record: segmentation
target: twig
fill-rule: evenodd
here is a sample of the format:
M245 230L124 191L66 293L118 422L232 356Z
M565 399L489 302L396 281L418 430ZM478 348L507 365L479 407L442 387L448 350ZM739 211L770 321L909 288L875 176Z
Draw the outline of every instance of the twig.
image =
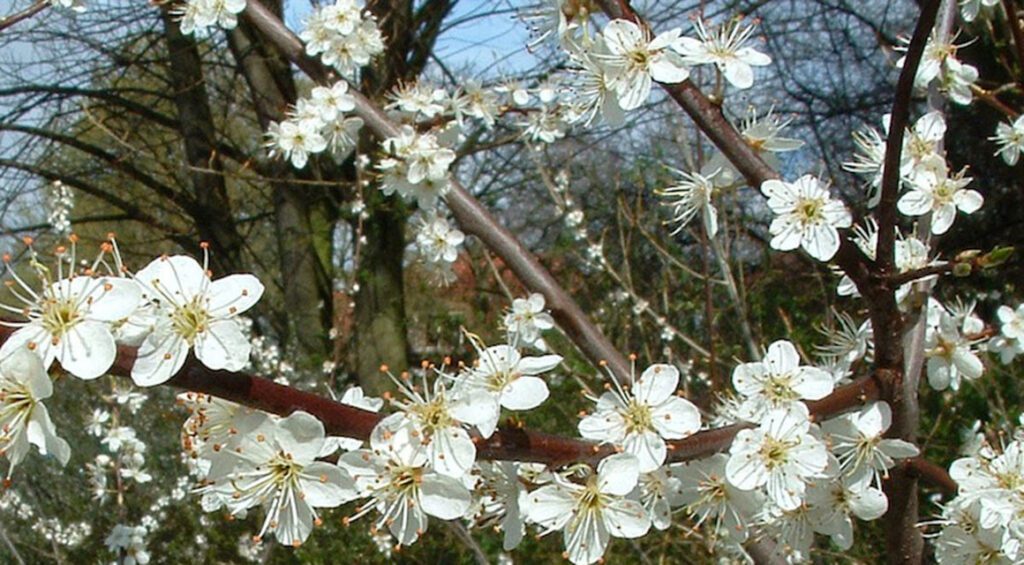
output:
M443 522L447 528L453 532L467 547L470 551L477 565L489 565L489 560L487 556L470 533L461 522L454 520L448 520Z
M903 68L898 79L887 138L881 185L881 196L877 214L878 225L877 264L882 273L892 272L895 254L896 201L899 195L900 165L905 128L909 120L913 90L916 77L929 37L934 27L941 0L926 0L921 3L921 10L918 21L905 56Z
M1010 29L1012 37L1019 68L1017 83L1024 85L1024 33L1021 28L1014 0L1003 0L1002 4L1006 13L1007 23Z
M0 32L10 27L23 20L30 18L48 7L50 4L48 0L40 0L26 9L8 16L0 18Z
M893 288L898 288L903 285L921 279L936 275L946 274L952 272L957 264L957 262L946 262L891 275L889 281Z

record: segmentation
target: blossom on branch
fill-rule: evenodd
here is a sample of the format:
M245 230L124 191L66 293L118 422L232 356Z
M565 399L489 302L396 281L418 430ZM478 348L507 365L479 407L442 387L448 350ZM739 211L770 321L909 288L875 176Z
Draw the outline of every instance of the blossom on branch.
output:
M841 201L833 199L826 188L822 186L818 179L810 175L806 175L791 183L775 180L768 180L761 184L761 192L768 197L768 206L775 215L769 230L772 236L771 248L787 252L801 247L812 257L821 261L829 261L839 249L840 243L838 228L849 228L852 224L852 216Z
M211 369L241 370L248 362L251 345L237 316L250 309L262 296L264 287L255 276L248 274L235 274L213 281L207 268L205 256L203 266L187 255L158 257L133 277L143 288L148 298L157 304L156 322L140 347L137 360L132 368L132 379L141 386L152 386L165 382L180 370L190 349L194 349L198 360Z

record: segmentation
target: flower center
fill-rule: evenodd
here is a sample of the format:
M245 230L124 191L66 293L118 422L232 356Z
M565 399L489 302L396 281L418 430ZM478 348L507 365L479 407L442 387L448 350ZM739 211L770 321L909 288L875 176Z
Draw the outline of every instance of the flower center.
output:
M401 467L393 470L391 474L390 489L394 494L403 495L410 495L422 483L423 468L411 467Z
M641 433L650 430L652 427L653 419L650 408L647 404L640 403L635 399L631 399L629 403L621 413L625 421L627 433Z
M772 374L769 375L764 387L764 395L774 402L786 402L798 399L798 396L792 387L791 376L787 374L778 375Z
M56 339L62 336L82 319L76 304L73 300L65 298L47 299L43 306L43 313L41 321L43 328Z
M759 453L766 467L770 470L779 467L787 462L789 449L793 446L790 442L783 441L769 436L765 438Z
M487 381L487 385L488 389L494 392L500 392L507 386L521 376L520 373L511 371L507 369L498 370L488 376Z
M801 200L796 204L794 212L797 217L799 222L805 225L819 223L824 220L823 211L825 203L821 198L806 198Z
M210 317L208 312L201 303L202 297L198 296L190 302L175 309L171 317L173 331L179 335L192 345L199 334L203 333L207 328Z
M291 455L280 451L269 463L269 471L271 479L278 487L295 482L303 467L298 464L292 459Z
M600 511L605 504L605 498L600 491L598 483L598 476L595 474L590 476L585 488L579 495L578 504L580 511L579 516L591 511Z
M946 204L952 202L955 189L951 183L942 181L935 186L933 194L937 204Z
M453 420L449 413L445 402L443 396L440 396L425 404L419 404L413 407L413 411L418 415L424 428L424 433L429 437L433 435L435 431L452 426Z

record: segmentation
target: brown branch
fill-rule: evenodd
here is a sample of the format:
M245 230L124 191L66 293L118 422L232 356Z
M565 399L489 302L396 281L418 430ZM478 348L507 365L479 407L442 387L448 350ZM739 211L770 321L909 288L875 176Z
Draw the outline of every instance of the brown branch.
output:
M562 329L593 364L605 362L619 378L628 378L630 366L626 359L591 321L575 301L533 254L460 184L454 177L451 181L452 189L445 200L464 232L475 236L500 257L530 290L543 294L554 318ZM284 25L279 18L257 1L249 1L243 15L290 60L314 80L324 82L337 79L333 73L318 61L307 56L299 38ZM385 138L398 135L399 127L380 109L355 89L350 89L356 104L355 112L378 137Z
M882 273L890 273L894 265L895 251L896 203L899 193L901 153L906 125L909 121L914 83L927 42L934 27L941 0L927 0L922 3L919 18L904 59L904 64L897 83L887 138L881 185L881 197L877 214L878 226L877 263Z
M910 475L924 480L939 489L945 496L952 497L956 495L958 490L958 485L951 477L946 469L930 461L921 457L916 457L903 460L900 464L904 472Z
M376 424L382 419L381 415L354 407L252 375L209 369L190 356L182 370L166 384L182 389L207 394L276 415L285 416L299 410L309 413L322 422L328 434L367 440ZM503 460L541 463L556 467L576 462L595 463L617 451L613 446L539 432L513 425L501 427L489 438L474 437L478 458L485 460ZM669 462L684 462L727 450L738 431L749 426L741 424L702 431L683 439L669 442ZM879 397L879 389L874 378L867 377L840 388L824 399L806 403L814 419L826 419ZM109 374L121 377L129 377L137 355L137 348L121 346ZM14 332L15 328L0 326L0 342L4 341Z
M1019 84L1024 84L1024 31L1022 31L1014 0L1003 0L1002 4L1006 13L1007 23L1010 29L1012 37L1019 68L1018 81Z
M49 6L50 4L48 0L40 0L28 8L19 12L0 18L0 32L12 26L21 21L29 18L40 12Z
M946 262L892 275L889 279L890 285L894 288L898 288L903 285L921 279L936 275L946 274L952 272L958 263L956 262Z

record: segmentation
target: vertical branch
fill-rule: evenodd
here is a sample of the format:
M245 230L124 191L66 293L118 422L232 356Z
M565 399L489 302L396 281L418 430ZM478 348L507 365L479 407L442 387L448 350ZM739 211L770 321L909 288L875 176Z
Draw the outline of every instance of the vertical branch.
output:
M1014 0L1003 0L1002 4L1004 8L1007 21L1012 37L1019 68L1017 83L1024 83L1024 32L1021 27L1020 21L1017 14L1016 4Z
M878 209L878 218L879 232L876 264L883 275L889 274L893 269L895 249L896 203L899 195L900 165L905 128L909 120L914 83L929 37L932 33L941 0L925 0L921 5L921 12L904 60L903 68L898 79L887 138L881 187L881 197Z

